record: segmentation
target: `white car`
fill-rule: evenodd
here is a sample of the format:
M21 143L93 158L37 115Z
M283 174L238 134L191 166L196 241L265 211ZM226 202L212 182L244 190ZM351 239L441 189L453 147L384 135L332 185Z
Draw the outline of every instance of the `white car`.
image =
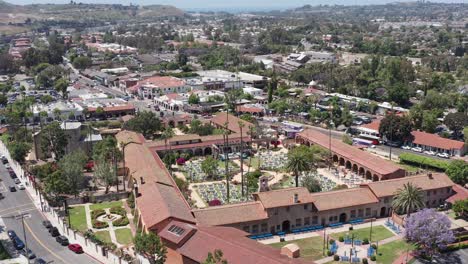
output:
M18 188L21 190L25 190L25 186L22 182L21 184L18 184Z
M400 148L407 150L410 150L412 148L409 146L405 145Z
M414 147L410 149L413 151L418 152L420 153L423 152L422 148L418 147Z
M437 156L443 158L448 158L446 159L450 158L449 154L445 153L438 153Z
M433 156L437 154L433 151L424 151L425 154L432 155Z
M5 166L6 170L7 169L11 168L10 164L8 163L6 163Z

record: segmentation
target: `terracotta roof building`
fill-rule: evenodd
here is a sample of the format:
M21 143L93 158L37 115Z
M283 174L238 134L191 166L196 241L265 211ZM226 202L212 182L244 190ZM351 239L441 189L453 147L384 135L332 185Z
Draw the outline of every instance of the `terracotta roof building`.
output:
M156 152L150 149L141 134L128 131L122 131L115 136L121 147L125 146L124 151L125 168L129 177L128 181L137 195L135 213L137 220L137 225L145 231L157 233L168 248L167 263L202 263L209 253L219 249L223 251L223 258L227 259L229 263L282 263L303 263L302 260L289 258L280 254L280 250L269 247L247 238L247 233L231 227L209 226L197 225L197 221L192 213L188 204ZM253 202L251 207L241 208L242 215L238 216L237 221L249 218L244 218L255 206L261 214L262 208L258 202ZM216 221L215 212L212 219ZM262 220L266 219L265 212ZM211 224L216 225L215 221ZM186 138L194 138L190 136Z
M443 138L435 134L428 133L420 131L413 131L412 134L414 138L412 142L411 142L413 146L420 147L425 150L429 150L437 152L444 152L450 155L455 156L461 156L465 154L467 150L467 146L464 142Z
M391 202L395 193L407 183L410 182L421 188L424 193L424 201L428 207L436 207L444 203L446 199L452 195L452 187L454 183L444 174L427 174L415 176L364 184L356 188L326 192L310 193L305 187L283 189L265 192L253 193L255 202L244 203L233 205L218 206L204 209L192 210L199 224L206 225L217 225L235 227L251 234L257 234L285 232L311 226L326 226L331 224L344 223L350 220L384 217L391 215L392 211Z
M239 122L243 122L244 124L243 133L247 134L247 131L248 133L250 127L254 127L253 123L248 122L230 114L223 112L224 113L219 113L216 115L210 120L211 124L218 128L224 128L227 122L228 128L229 130L234 133L240 133L240 129Z
M326 135L310 129L308 129L296 135L296 142L307 145L318 145L329 150L331 142L331 151L333 154L333 161L349 169L367 179L371 179L374 181L384 180L403 177L405 176L405 170L404 170L393 163L366 152L335 139L331 139Z
M468 199L468 190L464 187L458 184L453 186L453 191L455 194L448 198L446 201L447 202L451 204L453 204L458 201L462 201Z

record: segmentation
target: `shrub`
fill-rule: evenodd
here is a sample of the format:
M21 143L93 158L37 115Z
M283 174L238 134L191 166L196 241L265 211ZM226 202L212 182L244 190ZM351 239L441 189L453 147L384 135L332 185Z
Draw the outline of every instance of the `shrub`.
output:
M334 261L339 261L340 259L340 257L339 256L335 254L333 257Z
M372 244L371 246L372 248L377 249L377 245L376 244Z
M372 261L376 261L376 256L374 255L370 257L371 262Z
M129 220L126 216L121 218L120 218L114 221L113 222L113 226L118 226L116 227L125 226L129 224Z
M343 236L340 236L339 238L339 242L344 242L344 240Z
M404 163L415 165L422 167L427 167L442 171L446 170L449 164L449 162L436 159L428 157L418 155L410 153L403 153L399 155L399 157L400 161Z
M333 254L329 249L327 252L327 256L332 256Z
M222 205L222 202L220 200L214 199L215 200L211 200L209 203L209 206L218 206Z
M102 222L95 219L93 221L92 219L92 224L93 228L99 229L106 228L109 226L107 222Z
M367 258L363 258L362 261L363 264L368 264L368 262Z
M91 213L91 218L94 220L98 218L98 217L103 215L106 214L105 210L101 209L95 209L97 210L92 210Z
M362 244L366 245L369 244L369 239L368 238L364 238Z
M108 126L108 128L113 129L120 128L122 127L122 123L118 121L109 121Z
M122 216L126 216L126 210L123 208L119 206L116 206L109 209L110 213L115 214L117 214Z
M334 244L335 242L335 240L334 239L330 239L329 242L329 244Z

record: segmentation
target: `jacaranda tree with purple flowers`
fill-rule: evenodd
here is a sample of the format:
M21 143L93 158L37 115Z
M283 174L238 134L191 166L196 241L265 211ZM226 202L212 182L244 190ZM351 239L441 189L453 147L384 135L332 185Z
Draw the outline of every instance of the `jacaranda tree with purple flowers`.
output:
M451 223L449 219L446 215L439 213L433 209L424 209L407 217L405 236L407 240L415 244L424 255L431 257L437 252L446 248L448 244L455 240L453 233L450 229Z

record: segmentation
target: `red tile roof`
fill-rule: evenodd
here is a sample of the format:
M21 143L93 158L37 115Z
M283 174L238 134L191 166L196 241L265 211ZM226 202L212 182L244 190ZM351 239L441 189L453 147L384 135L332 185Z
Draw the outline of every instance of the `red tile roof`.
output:
M414 137L413 143L416 144L434 147L437 148L448 150L455 149L463 149L464 147L464 142L449 139L443 138L435 134L428 133L420 131L413 131L412 134Z
M247 134L247 131L249 131L249 127L255 126L251 123L236 117L232 115L225 112L221 113L219 113L213 117L210 121L218 126L218 127L225 126L225 123L228 122L228 129L233 132L238 133L240 133L239 121L244 123L243 133Z
M315 193L310 195L316 208L320 211L324 211L329 210L349 207L370 204L380 202L375 196L369 189L365 188L351 188L353 189L348 189L318 193Z
M199 223L205 225L224 225L236 223L247 222L252 221L265 220L269 218L261 203L259 202L250 202L244 203L220 206L209 207L204 209L197 209L192 211L196 218Z
M229 264L241 264L254 263L258 264L301 263L314 263L309 261L307 262L301 259L291 259L285 256L280 255L280 250L257 242L245 236L249 235L245 232L231 227L217 227L199 226L197 232L181 247L176 251L184 256L199 263L205 262L208 252L213 252L218 249L223 252L223 259L226 259Z
M169 76L154 76L149 78L148 78L138 82L139 85L143 86L148 85L152 85L157 87L158 88L168 88L184 86L186 83L182 80L178 78Z
M265 192L259 192L253 194L255 199L256 200L261 202L264 208L271 208L287 206L294 204L293 198L296 193L298 196L299 204L308 203L314 201L311 199L310 192L306 188L302 187L298 187L296 188L289 188L276 190Z
M446 174L442 173L432 173L431 178L426 174L407 177L396 179L382 181L369 183L367 185L378 198L394 195L396 191L404 186L405 184L410 182L424 190L428 190L452 187L454 184Z
M379 131L380 123L381 121L379 120L375 120L371 122L372 123L361 125L360 127L369 129L374 130L378 132Z
M237 106L236 109L238 112L258 113L262 113L263 111L263 109L258 107L239 106Z
M454 185L452 189L455 193L447 199L446 198L446 202L453 204L454 203L457 201L460 201L468 199L468 190L462 186L458 185Z
M396 173L404 175L404 170L399 167L393 163L389 161L383 159L364 151L358 149L335 139L331 139L331 146L332 152L347 158L349 160L378 174L383 175L387 175ZM329 147L329 137L326 135L314 130L308 129L301 132L296 136L307 139L316 144L328 149Z

